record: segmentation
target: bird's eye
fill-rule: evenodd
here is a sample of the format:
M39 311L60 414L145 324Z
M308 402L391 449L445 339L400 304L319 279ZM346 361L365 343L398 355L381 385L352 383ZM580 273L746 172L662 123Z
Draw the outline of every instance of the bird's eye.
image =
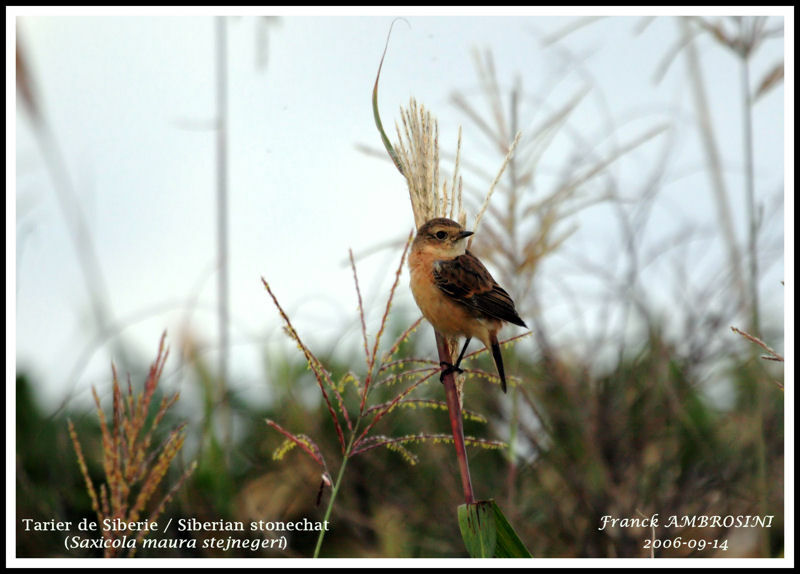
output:
M438 239L442 240L446 239L447 235L448 234L444 231L439 230L435 235Z

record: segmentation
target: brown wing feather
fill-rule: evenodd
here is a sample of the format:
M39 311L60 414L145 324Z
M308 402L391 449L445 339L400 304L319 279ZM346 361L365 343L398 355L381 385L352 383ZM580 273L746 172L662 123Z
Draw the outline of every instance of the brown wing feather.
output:
M451 260L441 260L436 262L434 266L434 277L437 287L445 294L455 301L468 307L478 315L488 318L503 320L514 324L526 327L524 322L517 313L512 299L504 289L500 287L482 263L468 251L466 253Z

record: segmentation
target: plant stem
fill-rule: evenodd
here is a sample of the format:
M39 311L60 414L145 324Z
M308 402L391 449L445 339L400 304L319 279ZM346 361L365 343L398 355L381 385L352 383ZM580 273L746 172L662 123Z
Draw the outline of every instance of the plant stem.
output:
M711 179L711 188L717 209L718 218L728 252L729 262L739 300L740 310L748 309L746 283L742 267L729 199L722 172L722 163L713 128L710 107L704 85L697 49L691 35L689 20L685 17L679 17L679 21L686 47L685 51L691 90L696 111L699 134L708 165L708 172Z
M471 481L465 444L463 428L463 420L458 393L455 383L455 377L454 373L448 373L443 379L453 435L455 448L459 466L466 504L471 504L475 502ZM452 363L452 359L446 339L437 331L435 333L440 362Z
M338 474L332 489L331 495L328 504L323 520L323 524L329 520L338 491L343 479L344 472L351 453L357 430L359 418L354 428L349 442L346 448ZM313 557L318 558L326 531L323 527L320 531L314 553Z
M752 118L752 100L749 75L749 49L742 49L739 54L741 71L743 141L743 150L745 170L745 186L748 217L749 303L750 319L749 332L757 337L761 336L759 322L757 240L758 218L754 187ZM756 475L758 493L759 513L767 514L768 498L766 447L764 433L764 401L761 385L754 383L754 417L757 430L756 445L756 454L757 460ZM769 536L763 528L759 538L760 549L763 556L769 556ZM739 22L739 36L743 44L746 40L748 20L741 18ZM757 356L756 347L752 346L751 355L754 360Z
M229 352L228 263L228 248L227 155L227 132L228 128L227 107L227 43L226 16L218 16L215 21L216 41L216 59L215 64L217 77L216 96L217 117L216 146L217 177L216 181L217 203L217 255L219 268L218 277L218 306L220 350L217 401L222 407L220 412L224 430L223 444L225 445L226 463L228 463L232 436L232 418L227 397L228 357Z
M758 286L757 236L759 219L755 197L754 184L753 149L752 122L752 98L750 89L749 70L749 59L748 55L742 55L740 59L741 65L741 86L743 94L742 106L743 126L743 134L746 196L748 215L749 232L748 243L750 302L750 319L749 332L758 337L761 337L759 321Z

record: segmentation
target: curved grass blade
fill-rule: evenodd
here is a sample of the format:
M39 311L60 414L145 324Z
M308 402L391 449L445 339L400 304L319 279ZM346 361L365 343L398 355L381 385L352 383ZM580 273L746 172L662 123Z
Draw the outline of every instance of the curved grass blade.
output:
M398 20L403 20L401 17L393 21L387 36L385 47L381 58L373 90L372 100L372 104L374 119L384 145L393 162L402 175L405 175L398 155L394 149L384 130L380 117L378 107L378 87L380 75L385 56L388 49L388 45L394 23Z
M531 558L533 557L503 514L496 502L492 499L490 501L494 514L496 533L496 544L494 557L501 558Z

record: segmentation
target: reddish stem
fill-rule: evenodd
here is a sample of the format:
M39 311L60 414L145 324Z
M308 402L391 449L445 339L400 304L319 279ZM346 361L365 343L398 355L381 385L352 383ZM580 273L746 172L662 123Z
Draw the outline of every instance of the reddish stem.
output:
M454 440L454 444L458 461L466 504L471 504L475 502L469 469L463 430L463 421L455 379L455 375L451 372L444 376L443 381ZM453 363L449 348L445 339L437 330L435 334L440 362Z

